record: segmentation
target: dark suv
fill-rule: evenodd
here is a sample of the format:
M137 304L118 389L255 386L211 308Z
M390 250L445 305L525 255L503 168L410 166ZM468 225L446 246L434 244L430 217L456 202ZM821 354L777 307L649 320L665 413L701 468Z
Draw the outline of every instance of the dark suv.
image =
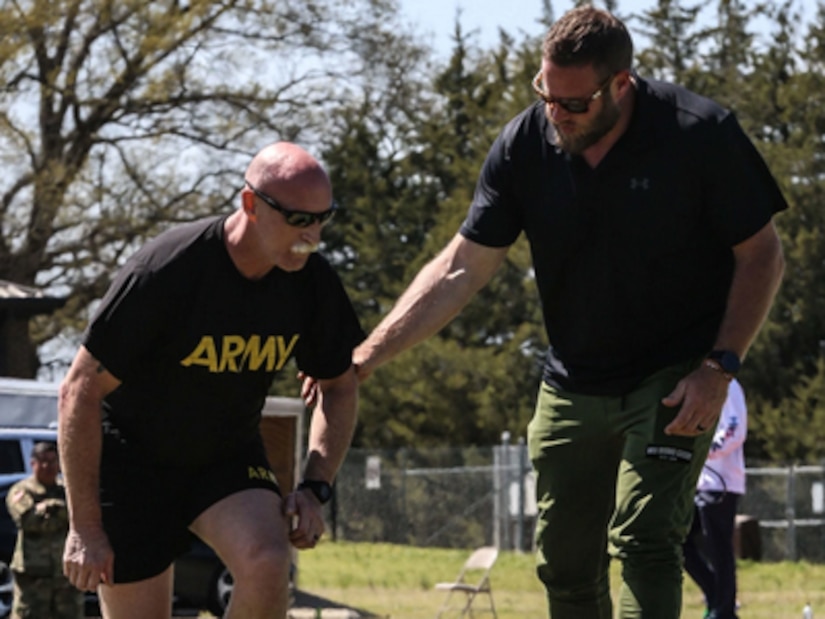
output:
M31 474L30 455L34 443L41 440L56 441L56 430L44 428L0 428L0 617L7 617L10 611L13 592L13 580L9 565L16 541L17 529L6 509L5 498L10 487L19 480ZM233 584L231 575L212 549L193 535L192 548L174 564L174 605L180 609L205 609L217 616L222 616L231 595ZM86 604L88 616L99 616L95 595L88 595Z

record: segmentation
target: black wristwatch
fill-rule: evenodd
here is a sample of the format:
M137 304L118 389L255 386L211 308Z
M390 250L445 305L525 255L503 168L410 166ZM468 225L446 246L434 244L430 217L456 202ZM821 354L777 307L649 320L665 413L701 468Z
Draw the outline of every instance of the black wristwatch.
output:
M315 496L322 505L326 503L332 498L332 486L328 482L320 480L304 480L297 485L297 490L309 489Z
M716 363L721 371L732 378L736 376L741 366L741 362L739 357L735 352L728 350L713 350L707 355L707 359Z

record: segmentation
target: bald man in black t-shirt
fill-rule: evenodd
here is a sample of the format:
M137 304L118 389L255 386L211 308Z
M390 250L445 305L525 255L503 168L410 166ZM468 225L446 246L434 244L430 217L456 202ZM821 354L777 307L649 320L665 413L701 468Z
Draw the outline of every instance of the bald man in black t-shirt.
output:
M212 546L235 578L235 586L225 617L243 619L286 617L291 543L298 548L313 548L324 530L321 505L329 499L331 486L349 445L356 419L357 381L351 362L352 349L364 336L338 276L317 250L323 227L336 212L329 178L318 162L296 144L276 143L259 152L248 167L237 211L173 228L140 248L119 272L95 314L59 393L59 441L71 516L63 567L72 584L83 590L98 591L105 619L140 619L170 616L174 559L187 549L190 531ZM261 410L274 375L293 357L301 371L320 377L321 397L312 417L304 479L295 492L283 498L267 459L259 431Z

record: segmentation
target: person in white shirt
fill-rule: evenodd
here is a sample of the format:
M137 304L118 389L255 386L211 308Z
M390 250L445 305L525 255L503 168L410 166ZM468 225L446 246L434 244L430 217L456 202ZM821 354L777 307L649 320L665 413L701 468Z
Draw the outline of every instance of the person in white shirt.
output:
M698 480L692 529L683 547L686 571L702 590L707 604L706 619L736 619L736 559L734 554L733 539L738 501L745 491L745 468L743 447L747 434L747 411L745 395L739 382L734 378L729 385L728 396L721 413L706 462Z

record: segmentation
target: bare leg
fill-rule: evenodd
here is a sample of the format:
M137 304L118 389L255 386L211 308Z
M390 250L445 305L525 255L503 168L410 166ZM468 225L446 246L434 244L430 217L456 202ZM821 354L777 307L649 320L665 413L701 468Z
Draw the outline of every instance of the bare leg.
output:
M100 585L97 590L103 619L171 619L173 581L173 569L171 565L167 570L156 576L139 582L110 585Z
M235 585L224 619L285 619L288 607L288 581L292 555L286 520L281 512L281 498L269 490L249 489L232 495L211 506L196 519L190 528L217 552L234 577Z

